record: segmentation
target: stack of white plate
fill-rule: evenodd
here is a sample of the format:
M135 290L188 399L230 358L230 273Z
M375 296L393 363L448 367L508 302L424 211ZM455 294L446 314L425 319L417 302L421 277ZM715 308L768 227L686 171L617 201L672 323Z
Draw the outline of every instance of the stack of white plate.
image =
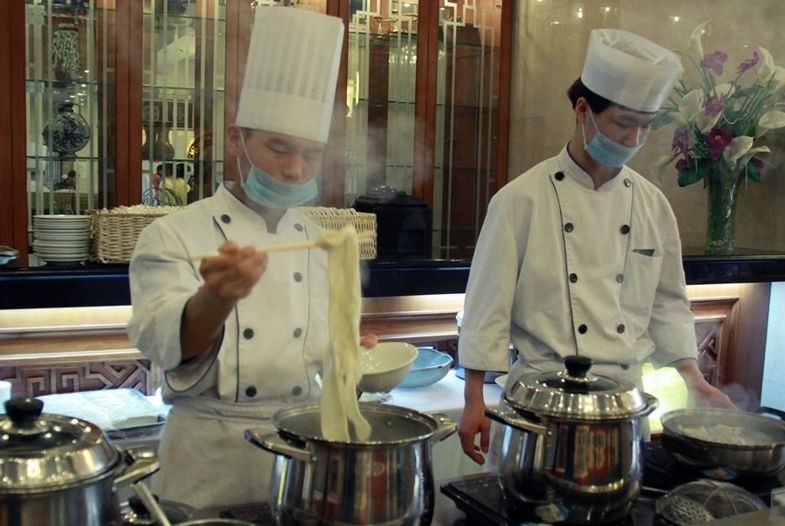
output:
M89 226L90 216L84 215L34 215L33 220L33 248L36 255L42 260L52 263L72 263L79 262L87 258L89 254Z

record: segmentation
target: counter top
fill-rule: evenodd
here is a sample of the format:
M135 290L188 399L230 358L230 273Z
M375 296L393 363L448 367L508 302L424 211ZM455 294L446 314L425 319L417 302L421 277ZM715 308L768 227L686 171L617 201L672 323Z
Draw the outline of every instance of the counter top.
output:
M18 267L13 264L0 268L0 309L130 305L130 296L126 264L96 264L46 265L39 267ZM363 285L363 296L368 298L381 297L464 293L471 262L464 260L424 260L373 260L365 262L367 270ZM785 281L785 254L768 255L701 256L688 254L683 257L685 275L688 285L726 283Z

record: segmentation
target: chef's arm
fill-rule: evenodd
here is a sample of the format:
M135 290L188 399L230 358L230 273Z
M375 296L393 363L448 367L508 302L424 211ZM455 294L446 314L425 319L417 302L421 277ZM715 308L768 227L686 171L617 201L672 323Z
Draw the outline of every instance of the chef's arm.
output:
M187 301L181 321L181 362L186 362L197 357L207 350L213 347L214 343L222 337L225 320L236 304L236 300L228 300L217 297L204 285Z
M181 363L193 359L214 348L222 336L225 321L240 299L249 294L266 269L268 260L267 254L258 252L254 247L239 247L231 242L226 242L220 247L216 256L206 258L200 263L199 271L204 281L203 285L187 300L181 319L180 333L181 349Z
M485 416L484 385L485 371L465 369L464 407L458 428L458 433L464 453L478 464L483 464L485 460L484 455L489 451L491 420ZM475 438L479 435L479 445Z
M707 381L700 370L696 359L692 358L678 360L673 365L679 373L684 381L688 391L689 405L694 406L699 406L732 408L736 407L727 395Z

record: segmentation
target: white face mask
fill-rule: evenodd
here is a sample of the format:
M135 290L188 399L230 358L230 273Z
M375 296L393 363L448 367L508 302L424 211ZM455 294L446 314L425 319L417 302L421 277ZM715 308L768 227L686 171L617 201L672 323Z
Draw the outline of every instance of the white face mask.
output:
M640 149L643 145L640 139L640 130L638 131L637 144L633 148L614 141L604 134L599 130L593 117L593 112L589 109L588 113L596 132L594 137L589 145L586 140L585 130L582 126L584 148L595 161L600 164L613 167L620 167L627 163Z
M239 158L237 158L238 173L243 190L250 199L259 204L268 208L284 209L291 208L313 201L319 193L315 177L302 184L288 184L276 179L254 164L249 157L243 137L242 145L245 156L250 165L249 171L246 178L243 178Z

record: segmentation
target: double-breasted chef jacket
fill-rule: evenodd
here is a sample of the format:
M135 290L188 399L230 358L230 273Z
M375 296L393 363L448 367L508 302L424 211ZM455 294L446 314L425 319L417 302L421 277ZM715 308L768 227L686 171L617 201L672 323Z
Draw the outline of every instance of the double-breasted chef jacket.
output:
M696 356L694 323L687 299L678 229L673 211L661 191L639 174L625 166L617 176L595 191L591 177L572 160L565 147L558 156L545 160L507 184L491 199L470 269L459 343L459 363L466 368L490 371L509 371L510 343L519 351L508 382L527 372L563 370L563 356L578 354L593 359L592 372L641 384L641 366L647 359L660 366Z
M322 233L322 229L295 209L286 210L274 234L269 233L263 219L236 199L226 188L220 187L214 196L199 201L181 211L156 219L141 232L129 267L133 313L127 330L136 347L164 371L163 400L171 405L159 450L161 469L153 478L153 490L163 500L203 508L269 500L268 490L274 456L244 441L244 430L260 427L275 431L271 418L283 406L317 400L321 392L317 379L329 341L327 318L329 297L326 251L306 250L270 253L267 269L248 297L241 299L226 321L220 344L200 358L181 364L180 330L181 318L187 300L202 284L197 255L212 252L226 240L256 246L313 239Z

